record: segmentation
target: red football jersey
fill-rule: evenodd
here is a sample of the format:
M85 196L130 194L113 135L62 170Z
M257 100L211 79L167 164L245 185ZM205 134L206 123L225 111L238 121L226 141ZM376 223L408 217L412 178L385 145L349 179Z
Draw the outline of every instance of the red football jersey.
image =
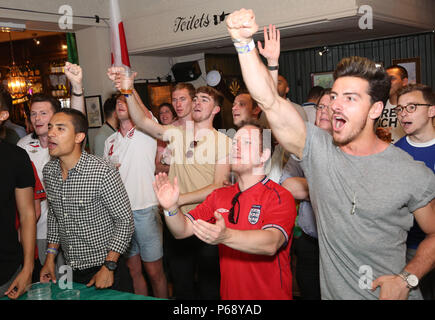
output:
M295 201L289 191L265 177L264 179L248 189L240 193L238 184L228 187L218 189L211 193L204 202L199 205L186 216L192 219L200 219L211 223L215 223L214 212L219 209L225 209L222 215L228 228L240 230L262 230L270 228L275 228L282 232L286 240L284 244L274 256L250 254L239 251L223 245L219 245L219 252L221 276L221 298L225 300L269 300L292 299L292 280L290 258L290 250L292 238L292 233L296 217ZM233 200L238 194L238 201L234 201L234 219L238 221L236 224L230 223L228 217Z

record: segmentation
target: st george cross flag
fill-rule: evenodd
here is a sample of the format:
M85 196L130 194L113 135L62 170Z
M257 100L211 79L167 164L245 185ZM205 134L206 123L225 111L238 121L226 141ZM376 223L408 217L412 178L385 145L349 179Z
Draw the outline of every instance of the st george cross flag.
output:
M130 62L128 52L123 23L121 19L119 4L118 0L110 0L110 7L111 15L110 19L111 33L111 51L112 66L123 67L121 66L130 68Z

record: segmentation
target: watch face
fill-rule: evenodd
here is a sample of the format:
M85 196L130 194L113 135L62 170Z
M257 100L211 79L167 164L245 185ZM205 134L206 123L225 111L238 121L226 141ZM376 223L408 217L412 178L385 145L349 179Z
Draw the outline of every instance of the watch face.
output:
M116 270L117 266L117 264L115 262L111 261L107 261L103 264L111 271L112 271Z
M415 275L411 274L407 277L407 280L410 286L415 287L417 286L419 281L418 282L418 278Z

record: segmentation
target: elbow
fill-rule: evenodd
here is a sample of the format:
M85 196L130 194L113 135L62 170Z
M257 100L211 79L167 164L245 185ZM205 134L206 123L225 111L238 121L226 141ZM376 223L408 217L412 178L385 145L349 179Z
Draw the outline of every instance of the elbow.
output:
M185 235L179 234L173 234L174 238L177 240L181 240L187 237L183 236Z
M281 247L282 245L278 243L273 243L266 248L265 253L266 256L275 256Z

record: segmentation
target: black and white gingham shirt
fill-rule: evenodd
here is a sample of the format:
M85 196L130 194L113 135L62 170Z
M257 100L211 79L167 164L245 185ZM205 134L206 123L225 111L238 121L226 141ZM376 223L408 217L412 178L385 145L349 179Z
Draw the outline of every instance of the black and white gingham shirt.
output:
M102 265L109 251L113 251L122 254L127 250L134 230L134 222L129 200L127 193L117 170L101 159L83 151L80 160L74 168L69 171L67 179L63 181L59 159L52 160L43 168L43 173L49 205L49 210L47 220L48 229L47 238L48 243L61 244L67 264L74 269L81 270Z

